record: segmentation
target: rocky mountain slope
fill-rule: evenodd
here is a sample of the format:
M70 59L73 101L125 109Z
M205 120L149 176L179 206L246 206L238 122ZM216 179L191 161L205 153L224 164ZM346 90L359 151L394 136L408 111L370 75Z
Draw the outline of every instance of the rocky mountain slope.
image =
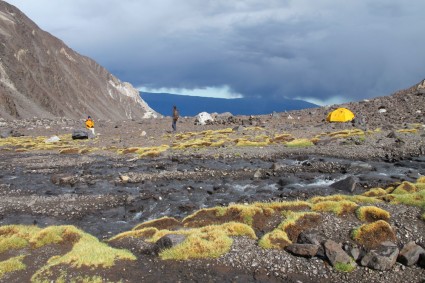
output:
M93 60L79 54L67 46L60 40L42 30L19 10L6 2L0 0L0 117L7 119L22 119L36 117L45 118L64 117L78 119L90 115L97 119L118 120L140 118L145 118L158 115L140 97L138 91L129 84L122 82Z

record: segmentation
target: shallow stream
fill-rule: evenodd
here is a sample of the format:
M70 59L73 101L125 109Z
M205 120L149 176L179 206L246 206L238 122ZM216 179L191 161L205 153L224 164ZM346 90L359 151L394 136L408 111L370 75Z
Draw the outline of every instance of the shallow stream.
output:
M52 156L39 156L24 162L16 162L17 155L5 155L0 162L1 167L0 178L0 225L15 224L36 224L42 226L72 224L100 238L105 238L130 229L141 222L166 216L175 217L181 219L201 208L227 205L231 203L250 203L255 201L304 200L312 196L339 193L350 194L350 191L340 191L330 186L334 183L352 176L357 181L354 193L359 194L373 187L386 187L392 183L405 180L414 181L421 175L425 175L425 156L400 161L396 163L358 161L312 156L302 156L291 159L222 159L212 160L188 158L123 160L97 156L87 162L79 162L79 156L66 157L71 161L66 163L55 163ZM120 176L130 176L129 182L124 182Z

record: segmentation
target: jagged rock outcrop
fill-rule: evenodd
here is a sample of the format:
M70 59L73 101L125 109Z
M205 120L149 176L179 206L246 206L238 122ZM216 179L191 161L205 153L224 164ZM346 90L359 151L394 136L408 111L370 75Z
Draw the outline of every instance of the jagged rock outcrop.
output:
M0 2L0 117L7 119L22 119L36 117L44 118L63 117L78 119L90 115L96 119L118 120L154 117L159 115L149 107L139 96L139 92L128 83L123 83L104 68L91 59L81 55L65 45L61 40L42 30L33 22L15 7L3 1Z

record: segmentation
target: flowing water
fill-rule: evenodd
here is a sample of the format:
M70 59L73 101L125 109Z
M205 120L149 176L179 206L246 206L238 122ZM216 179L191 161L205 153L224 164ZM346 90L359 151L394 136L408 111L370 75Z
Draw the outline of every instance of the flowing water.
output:
M69 162L61 163L49 162L53 157L48 154L23 158L23 162L16 162L18 155L4 155L0 163L2 169L0 173L0 225L15 224L36 224L41 226L73 224L98 237L108 237L130 229L141 222L166 216L175 217L181 219L202 208L228 205L232 203L250 203L256 201L304 200L312 196L351 192L332 189L331 184L351 176L356 178L357 182L355 193L359 194L373 187L385 187L392 183L405 180L414 181L421 175L425 175L425 156L400 161L396 163L358 161L312 156L302 156L291 159L217 159L149 159L127 160L96 156L85 162L80 162L79 156L67 156ZM130 176L130 182L122 182L120 176ZM132 176L144 176L131 180Z

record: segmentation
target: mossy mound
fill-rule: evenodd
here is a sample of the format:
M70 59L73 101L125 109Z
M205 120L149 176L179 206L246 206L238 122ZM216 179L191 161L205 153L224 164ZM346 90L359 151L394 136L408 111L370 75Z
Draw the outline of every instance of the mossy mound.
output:
M340 200L338 201L326 201L318 202L313 205L312 210L318 212L332 212L340 216L346 214L352 213L358 206L356 203L348 200Z
M373 188L368 191L362 194L363 196L370 197L376 197L383 196L387 194L387 191L381 188Z
M383 220L388 222L390 218L390 213L383 209L373 206L361 206L363 207L359 207L356 211L356 216L357 216L359 220L367 222L372 222L380 220Z
M63 253L49 258L32 276L31 281L38 282L43 282L55 280L61 277L66 277L67 271L72 270L74 271L79 270L83 277L85 271L96 268L108 268L114 266L115 262L123 260L135 260L134 255L127 251L115 249L108 246L104 243L99 242L97 238L85 233L73 226L52 226L42 229L35 226L11 225L0 227L0 245L2 249L0 253L7 253L11 257L0 263L2 269L1 276L6 276L7 273L16 272L25 269L25 265L31 263L26 261L26 256L30 257L34 252L36 255L38 250L51 245L55 245L57 251L63 251Z
M316 225L321 216L317 213L311 212L293 212L289 211L283 213L284 219L277 227L277 228L270 232L265 234L260 240L258 245L264 248L271 248L282 249L289 245L296 240L299 234L304 230Z
M206 209L202 209L187 217L182 221L185 227L201 227L207 225L216 224L220 224L233 221L243 223L251 226L256 227L260 226L259 221L264 216L268 217L275 213L272 208L262 207L251 205L246 206L244 205L231 205L227 207L218 207Z
M162 217L162 218L149 221L140 224L133 228L133 230L140 230L146 228L155 228L161 230L165 229L170 230L172 230L183 225L182 224L181 222L175 218L171 217Z
M379 220L374 222L363 225L356 229L352 230L352 237L355 241L369 249L374 248L378 246L383 242L388 241L396 241L396 237L395 233L390 225L385 220Z
M309 139L295 139L286 143L285 144L286 147L291 147L289 148L298 147L307 147L314 146L314 143Z

